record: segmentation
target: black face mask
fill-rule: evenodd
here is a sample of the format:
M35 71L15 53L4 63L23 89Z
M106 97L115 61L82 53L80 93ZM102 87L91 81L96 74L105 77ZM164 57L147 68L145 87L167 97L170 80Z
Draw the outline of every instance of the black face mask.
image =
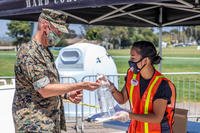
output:
M140 58L140 60L136 62L130 61L128 61L130 67L133 71L136 75L137 74L143 69L145 65L142 66L142 68L138 68L137 63L138 63L144 59L143 57L141 60Z

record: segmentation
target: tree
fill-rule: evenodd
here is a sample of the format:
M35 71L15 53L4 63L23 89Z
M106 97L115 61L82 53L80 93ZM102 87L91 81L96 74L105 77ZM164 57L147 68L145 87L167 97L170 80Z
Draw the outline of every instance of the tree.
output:
M122 48L120 47L124 48L128 46L130 46L131 43L130 42L128 31L128 27L124 27L120 26L116 27L112 26L112 27L110 26L109 28L111 31L112 40L118 40L119 48Z
M185 32L186 36L190 39L188 40L195 40L198 44L199 46L200 44L200 26L189 26L191 27L187 27L185 30Z
M193 39L192 35L193 37L192 28L193 27L189 26L185 28L184 27L184 31L187 38L187 40L191 41Z
M104 27L102 26L91 26L87 29L86 34L86 38L89 40L102 40L102 35L101 34L103 31Z
M134 28L130 27L129 30L130 35L129 36L131 40L132 43L136 41L143 41L141 40L149 41L153 43L157 46L158 46L158 36L154 33L152 28L141 28L143 27L138 28Z
M114 44L115 45L116 43L121 46L121 40L125 41L125 43L128 38L128 31L127 27L123 27L107 26L89 26L85 28L86 32L86 38L89 40L97 40L104 41L106 40ZM127 44L123 45L125 46L122 45L122 47L126 46Z
M162 34L162 41L165 42L170 45L172 44L172 40L174 39L174 35L169 32L165 31L163 31Z
M31 37L31 23L26 21L11 21L11 22L7 24L9 32L7 34L11 37L15 39L15 41L13 43L15 46L16 44L17 50L21 44L30 41Z
M114 48L125 48L130 46L133 42L138 41L144 40L153 42L157 47L158 45L158 38L154 32L153 34L153 29L151 28L140 28L130 27L112 26L90 26L84 29L86 29L86 38L90 40L99 40L104 41L102 40L107 40L113 44L114 44ZM118 47L116 46L118 43Z

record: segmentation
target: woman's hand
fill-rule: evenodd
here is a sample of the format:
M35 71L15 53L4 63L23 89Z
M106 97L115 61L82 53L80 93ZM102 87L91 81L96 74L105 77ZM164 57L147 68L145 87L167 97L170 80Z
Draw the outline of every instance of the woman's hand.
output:
M106 76L102 74L101 73L98 77L97 75L97 81L96 82L100 83L102 88L109 88L110 84L110 82Z
M120 111L116 113L115 114L112 119L115 120L121 121L122 122L126 122L130 120L129 113L130 112L124 111Z

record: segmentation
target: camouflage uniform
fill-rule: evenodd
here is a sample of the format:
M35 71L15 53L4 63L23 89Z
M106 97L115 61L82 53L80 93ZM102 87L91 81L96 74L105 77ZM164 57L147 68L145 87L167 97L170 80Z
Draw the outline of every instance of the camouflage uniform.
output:
M45 132L58 133L62 130L66 130L63 104L62 100L60 96L55 96L47 98L43 98L38 92L38 88L39 89L45 86L50 83L59 83L58 71L55 66L53 56L47 47L46 48L39 44L34 41L32 41L26 44L23 44L19 50L15 67L16 85L16 89L14 97L12 109L16 132Z

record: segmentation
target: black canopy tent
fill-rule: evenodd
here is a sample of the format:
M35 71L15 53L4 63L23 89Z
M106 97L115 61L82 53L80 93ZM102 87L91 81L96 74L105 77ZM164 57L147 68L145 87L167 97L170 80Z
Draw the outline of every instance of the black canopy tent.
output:
M143 27L158 26L156 27L165 26L188 25L196 25L200 23L200 12L198 7L199 5L199 0L0 0L0 19L18 20L22 20L37 21L38 16L42 8L50 8L64 10L70 16L67 23L81 23L99 25L105 25L138 26ZM161 14L163 18L159 20Z

